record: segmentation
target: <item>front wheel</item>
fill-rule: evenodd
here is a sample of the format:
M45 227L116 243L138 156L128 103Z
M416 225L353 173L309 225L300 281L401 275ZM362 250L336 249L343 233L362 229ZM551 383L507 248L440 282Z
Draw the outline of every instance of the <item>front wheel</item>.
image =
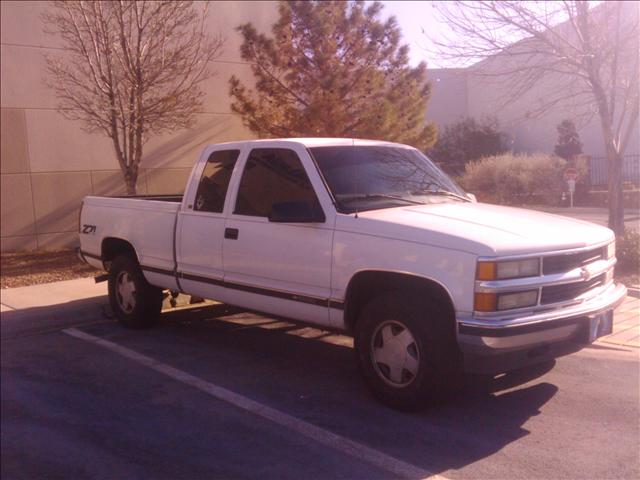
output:
M137 329L150 327L156 322L161 310L163 297L162 290L149 284L146 280L137 262L129 256L120 255L113 261L109 270L109 277L108 288L110 305L118 320L124 327Z
M382 403L401 410L416 410L442 398L460 384L462 370L459 350L457 346L453 320L448 318L440 303L423 295L398 292L390 292L374 299L365 306L356 325L354 344L360 370L370 390Z

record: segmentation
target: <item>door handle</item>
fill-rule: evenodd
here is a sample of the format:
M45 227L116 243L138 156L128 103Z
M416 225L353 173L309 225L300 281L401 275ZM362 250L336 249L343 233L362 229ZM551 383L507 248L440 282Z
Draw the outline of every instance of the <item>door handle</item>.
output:
M225 228L224 237L224 238L229 239L237 240L238 239L239 231L237 228Z

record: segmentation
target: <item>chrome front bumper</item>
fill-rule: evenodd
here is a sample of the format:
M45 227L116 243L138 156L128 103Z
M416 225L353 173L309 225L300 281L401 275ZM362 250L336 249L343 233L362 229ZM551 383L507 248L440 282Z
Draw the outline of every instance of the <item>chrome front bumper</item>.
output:
M575 344L581 342L583 333L588 326L589 318L617 307L626 298L627 290L624 285L613 283L595 297L575 305L517 317L495 318L458 317L458 342L465 359L465 368L469 371L480 371L484 373L508 371L549 357L552 349L548 347L552 344L570 341ZM489 357L503 357L503 362Z

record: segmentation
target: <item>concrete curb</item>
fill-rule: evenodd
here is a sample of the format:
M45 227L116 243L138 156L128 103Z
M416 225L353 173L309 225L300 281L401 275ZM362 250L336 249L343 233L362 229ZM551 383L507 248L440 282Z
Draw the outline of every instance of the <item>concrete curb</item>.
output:
M628 296L634 297L636 298L640 298L640 288L632 287L627 287Z

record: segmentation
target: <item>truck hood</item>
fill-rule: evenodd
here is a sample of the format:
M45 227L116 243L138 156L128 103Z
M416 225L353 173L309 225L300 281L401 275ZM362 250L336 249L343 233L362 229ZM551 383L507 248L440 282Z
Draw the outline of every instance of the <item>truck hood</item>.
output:
M525 254L585 247L592 245L600 245L614 239L614 233L607 228L588 222L538 211L479 203L446 202L436 204L401 207L361 212L357 217L344 217L337 223L346 223L339 227L353 232L393 238L459 250L483 256Z

